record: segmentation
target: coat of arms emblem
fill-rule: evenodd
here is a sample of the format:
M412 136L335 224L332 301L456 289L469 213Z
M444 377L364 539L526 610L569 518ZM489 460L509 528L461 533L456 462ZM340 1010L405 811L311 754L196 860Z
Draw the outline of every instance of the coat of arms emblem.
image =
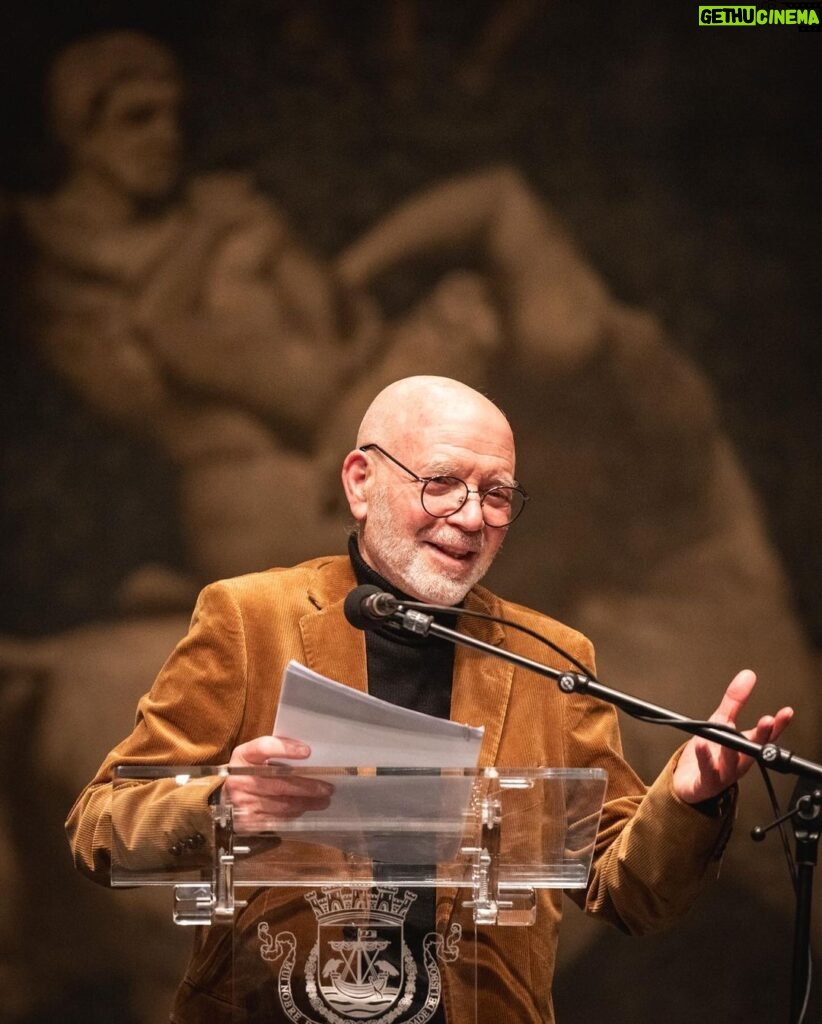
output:
M282 1008L293 1024L322 1024L299 1008L306 1003L329 1024L364 1022L371 1024L426 1024L439 1004L442 987L439 962L457 960L460 929L454 925L447 948L437 933L426 934L419 953L428 982L427 991L417 993L420 967L407 943L404 928L406 916L417 895L388 885L368 888L338 887L312 891L305 896L317 920L317 938L304 964L305 1001L292 988L296 958L296 940L291 932L281 932L273 939L264 921L258 928L262 959L272 961L283 958L279 973L279 995Z

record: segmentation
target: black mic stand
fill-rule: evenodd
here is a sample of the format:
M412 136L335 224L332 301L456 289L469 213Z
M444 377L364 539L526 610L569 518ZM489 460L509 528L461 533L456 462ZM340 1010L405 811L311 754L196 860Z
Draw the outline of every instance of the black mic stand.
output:
M795 845L794 863L795 917L792 969L791 1007L790 1024L799 1024L804 1018L808 999L811 965L810 944L811 916L814 870L816 866L819 840L822 829L822 788L809 789L810 780L801 777L791 797L791 810L765 826L756 826L750 836L756 841L762 841L771 829L790 819L793 826Z
M796 866L796 903L793 958L791 1009L790 1024L799 1024L803 1018L808 995L810 972L810 935L814 869L817 862L817 854L822 818L822 800L817 790L810 799L812 810L808 813L797 808L793 816L793 820L796 848L795 858Z
M670 726L748 755L764 767L783 774L794 774L801 780L816 780L820 787L820 799L811 798L814 811L809 815L802 797L787 817L793 817L796 838L796 909L790 1015L789 1024L802 1024L809 977L811 900L822 814L822 765L800 757L773 743L758 744L737 733L709 723L697 721L604 685L584 674L558 670L441 625L432 615L400 605L390 618L407 631L425 636L431 635L484 652L556 681L563 693L585 693L607 702L642 720ZM753 838L764 838L766 828Z

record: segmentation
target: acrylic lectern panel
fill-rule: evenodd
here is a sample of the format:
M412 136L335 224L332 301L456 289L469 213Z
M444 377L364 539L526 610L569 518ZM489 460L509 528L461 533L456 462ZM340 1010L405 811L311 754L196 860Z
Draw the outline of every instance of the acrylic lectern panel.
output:
M466 1024L477 1019L477 980L517 944L478 935L504 925L535 925L543 890L586 886L607 779L603 770L523 769L301 769L300 774L329 781L334 788L328 808L283 821L242 813L221 798L227 774L241 774L263 793L295 775L295 768L132 767L118 769L112 797L112 885L170 885L176 923L206 925L231 936L213 945L222 948L223 970L214 972L219 998L234 1008L232 1020L249 1024L266 1021L326 1024L369 1021L373 1024L424 1024L434 1020L445 990Z

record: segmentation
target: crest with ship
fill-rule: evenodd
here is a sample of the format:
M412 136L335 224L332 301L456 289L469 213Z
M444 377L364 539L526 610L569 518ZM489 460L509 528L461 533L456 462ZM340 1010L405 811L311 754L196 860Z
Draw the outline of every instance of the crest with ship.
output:
M317 942L305 967L310 997L313 990L334 1013L351 1020L372 1020L380 1017L393 1008L400 1009L410 1006L416 988L417 966L404 938L404 920L417 895L410 891L400 892L396 887L380 886L369 889L335 888L305 894L318 923ZM322 1014L323 1007L312 1002Z

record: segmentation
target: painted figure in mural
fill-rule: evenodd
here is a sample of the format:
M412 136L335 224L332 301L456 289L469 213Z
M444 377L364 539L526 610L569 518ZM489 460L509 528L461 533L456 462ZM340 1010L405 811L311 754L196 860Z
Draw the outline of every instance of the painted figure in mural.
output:
M180 468L180 507L195 572L216 575L229 565L250 567L289 541L288 524L271 518L285 493L292 508L301 507L307 532L323 535L308 457L316 421L375 345L367 311L351 303L345 310L331 280L298 245L279 214L238 175L183 182L178 111L182 93L176 63L164 46L136 33L114 33L80 41L58 56L48 86L53 129L63 146L67 165L64 181L53 195L24 202L21 213L36 256L32 306L39 315L37 341L51 365L93 408L161 444Z
M334 413L356 380L368 387L422 365L444 372L460 368L480 383L500 341L499 317L478 277L465 273L448 276L404 321L389 326L356 278L362 276L356 262L344 258L338 268L321 264L299 243L280 212L242 175L229 173L183 181L178 113L181 91L176 63L163 45L136 33L113 33L78 42L59 55L49 81L52 126L66 153L66 175L54 194L21 202L21 214L33 253L32 302L37 342L52 367L96 410L159 442L180 468L180 510L195 573L203 578L250 569L321 547L339 548L345 539L338 521L324 513L316 468L324 440L335 438L341 426ZM517 178L503 176L458 182L450 199L493 227L493 258L506 265L503 233L517 231L491 219L486 190L504 205L507 193L526 190ZM435 219L441 203L422 195L413 213L431 249L448 241ZM519 286L515 307L528 305L527 289ZM411 255L397 250L392 261Z
M459 629L564 672L575 663L593 667L593 649L586 637L544 615L502 600L480 585L523 507L526 491L517 483L514 438L507 418L484 396L452 378L417 376L389 384L368 406L340 475L355 527L347 556L319 556L297 566L220 581L201 592L190 628L139 705L134 732L118 744L76 801L66 825L77 868L107 886L118 854L162 871L209 844L210 800L217 785L234 808L239 833L277 832L284 821L330 805L333 785L299 773L299 761L309 755L308 737L271 735L283 674L291 659L395 705L485 727L480 765L606 769L608 786L588 890L572 894L584 909L634 935L657 929L684 913L707 878L716 875L732 823L737 784L752 760L695 736L681 748L647 790L624 761L613 707L585 694L564 695L531 672L431 636L410 638L392 622L358 633L343 610L354 587L369 584L398 598L464 607L486 617L480 625L463 615ZM312 1005L329 1021L369 1018L433 1024L510 1020L522 1024L553 1023L552 984L563 893L557 890L539 892L537 921L532 927L479 929L477 963L469 957L467 974L451 973L428 999L424 985L406 985L407 1004L398 1003L400 988L377 1010L364 1002L382 995L366 975L342 991L352 1011L333 1015L314 998L317 981L311 965L320 941L307 899L331 901L333 894L273 888L250 893L234 927L253 943L261 924L304 947L284 990L284 973L248 983L250 971L218 926L199 931L170 1019L178 1024L220 1021L313 1020ZM280 779L230 775L192 793L175 792L166 779L127 790L128 809L116 838L112 824L113 769L119 765L227 764L253 768L284 758L295 771ZM405 897L414 904L405 921L405 939L422 976L426 937L458 913L453 895L422 889ZM733 726L751 694L756 676L746 670L735 675L713 717ZM791 708L760 717L746 734L760 744L777 739L794 714ZM270 856L299 859L305 836L294 847L286 835ZM570 654L548 653L533 633Z

